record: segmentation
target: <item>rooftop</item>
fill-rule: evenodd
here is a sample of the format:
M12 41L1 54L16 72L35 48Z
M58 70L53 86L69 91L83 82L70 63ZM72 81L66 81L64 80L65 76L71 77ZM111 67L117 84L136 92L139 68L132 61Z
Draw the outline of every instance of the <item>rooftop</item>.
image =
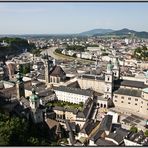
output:
M141 97L141 90L128 89L124 88L119 88L118 90L114 91L114 94L127 95L128 96Z
M50 72L50 76L55 76L59 77L63 75L67 75L66 74L60 66L55 66Z
M119 79L121 80L116 80L114 81L116 86L117 85L121 86L119 85L124 86L133 87L138 88L142 88L142 89L147 87L148 86L143 83L145 82L135 81L127 80Z
M93 91L89 90L82 89L69 87L65 86L61 86L59 87L54 87L54 90L60 91L67 92L71 93L76 94L87 96L91 96L93 93Z
M103 80L104 81L105 80L105 76L104 75L102 76L94 75L88 74L84 74L78 77L81 78L81 77L87 79L99 80Z

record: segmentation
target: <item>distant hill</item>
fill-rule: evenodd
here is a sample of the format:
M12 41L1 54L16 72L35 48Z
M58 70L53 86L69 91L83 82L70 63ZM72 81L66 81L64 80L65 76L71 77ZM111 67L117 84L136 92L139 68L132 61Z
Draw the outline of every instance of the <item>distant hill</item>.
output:
M124 35L135 34L136 32L137 31L126 29L128 28L124 28L124 29L119 30L111 32L112 33L107 33L110 35Z
M94 29L92 30L79 33L79 35L91 36L95 34L102 34L100 35L108 33L115 31L111 29Z
M133 34L133 35L138 37L141 38L148 38L148 32L143 32L145 31L140 32L132 30L125 28L120 30L119 30L109 33L105 34L108 35L112 35L121 36Z
M130 29L125 28L120 30L105 29L96 29L80 33L79 34L79 35L88 36L113 36L111 35L118 36L126 36L132 34L135 36L136 36L140 38L148 38L148 32L143 31L139 32L134 30L130 30Z

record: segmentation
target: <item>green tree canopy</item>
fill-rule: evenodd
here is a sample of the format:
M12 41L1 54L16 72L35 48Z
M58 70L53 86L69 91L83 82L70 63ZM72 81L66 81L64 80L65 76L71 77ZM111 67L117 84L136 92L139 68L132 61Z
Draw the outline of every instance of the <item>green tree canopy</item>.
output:
M135 133L139 132L138 131L137 127L133 126L130 128L130 132L131 131Z
M139 47L134 50L134 57L139 60L148 61L148 48L145 46L141 46L143 47Z
M148 130L146 130L144 134L145 134L146 137L148 137Z
M0 112L0 145L13 146L34 146L39 145L37 146L44 145L48 145L50 144L48 138L45 136L47 135L46 131L42 128L43 129L38 129L32 122L32 124L28 121L25 119L20 118L16 117L10 117L4 114L1 114Z

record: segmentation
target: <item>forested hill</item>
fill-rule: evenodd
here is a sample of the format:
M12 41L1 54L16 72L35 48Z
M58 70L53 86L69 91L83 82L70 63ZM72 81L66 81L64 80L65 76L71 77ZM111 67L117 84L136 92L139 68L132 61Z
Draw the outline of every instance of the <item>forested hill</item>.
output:
M8 55L15 55L19 54L23 52L27 49L27 51L30 51L35 48L34 44L28 44L28 41L24 39L20 38L15 38L3 37L5 38L0 38L0 57Z

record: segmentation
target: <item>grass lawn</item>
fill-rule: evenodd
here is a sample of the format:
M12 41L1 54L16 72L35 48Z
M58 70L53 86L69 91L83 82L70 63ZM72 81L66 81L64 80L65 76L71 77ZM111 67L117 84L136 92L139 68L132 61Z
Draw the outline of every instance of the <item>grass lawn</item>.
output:
M47 103L48 106L60 106L65 108L74 109L79 108L77 109L82 110L83 106L83 104L82 103L78 104L74 104L69 102L59 101L55 101Z

